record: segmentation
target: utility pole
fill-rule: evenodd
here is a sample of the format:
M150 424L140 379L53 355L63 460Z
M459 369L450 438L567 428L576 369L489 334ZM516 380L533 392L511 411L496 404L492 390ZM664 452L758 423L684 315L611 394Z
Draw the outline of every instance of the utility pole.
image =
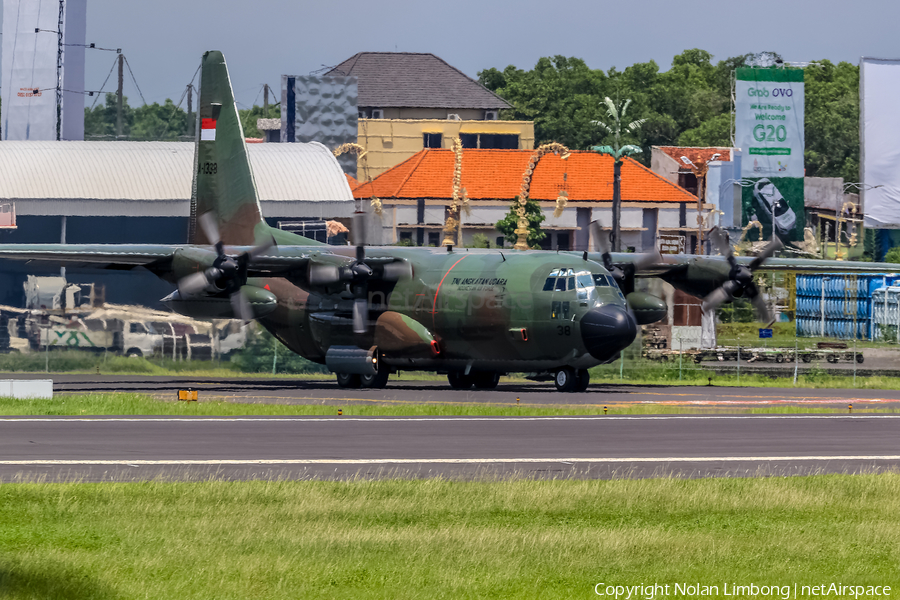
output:
M265 83L263 92L264 98L264 107L263 118L268 118L269 114L269 86Z
M123 79L124 55L121 53L118 54L118 81L117 104L117 110L116 133L117 139L122 137L123 131Z
M192 111L192 95L193 87L192 83L187 85L187 131L195 135L194 128L192 126L194 121Z
M622 161L617 158L614 163L614 179L612 209L612 242L613 252L621 252L620 231L621 209L621 171Z
M61 141L62 101L62 83L63 53L64 43L63 34L65 7L64 0L59 0L59 9L58 28L57 32L58 40L56 73L57 77L56 94L56 113L57 117L56 126L56 140Z

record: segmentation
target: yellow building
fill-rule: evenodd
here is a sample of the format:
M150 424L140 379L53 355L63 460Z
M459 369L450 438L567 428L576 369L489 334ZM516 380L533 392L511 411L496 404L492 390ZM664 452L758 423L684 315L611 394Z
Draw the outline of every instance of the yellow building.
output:
M326 76L356 77L358 84L358 142L367 151L358 163L357 178L361 181L373 178L426 148L452 148L453 139L459 137L464 148L529 150L534 148L534 128L532 122L499 120L501 110L511 108L510 104L471 78L433 54L400 52L361 52L349 58L327 72Z
M376 119L360 118L358 124L358 143L367 151L358 162L357 176L361 182L374 178L426 148L450 149L456 136L460 138L464 148L503 149L519 149L530 150L534 148L534 124L530 121L409 119Z

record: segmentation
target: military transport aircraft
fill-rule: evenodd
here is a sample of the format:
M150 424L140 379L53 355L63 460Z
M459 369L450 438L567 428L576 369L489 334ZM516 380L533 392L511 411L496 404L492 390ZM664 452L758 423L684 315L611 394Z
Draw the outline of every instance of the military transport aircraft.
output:
M707 308L746 295L764 316L768 310L753 280L756 269L814 272L881 272L894 270L894 265L769 258L779 248L776 240L758 258L734 258L721 234L714 237L726 256L673 256L664 261L657 255L564 252L385 247L336 247L271 228L263 220L223 53L211 50L203 55L199 112L201 131L196 147L190 245L0 245L0 258L99 268L122 269L144 267L179 288L163 300L176 312L198 318L239 318L258 321L291 350L334 371L341 387L384 387L392 371L427 370L447 373L452 388L495 388L502 373L525 372L552 375L559 391L585 390L589 382L588 368L615 359L636 337L637 325L658 321L667 314L663 300L634 290L635 277L659 277L681 290L706 299Z

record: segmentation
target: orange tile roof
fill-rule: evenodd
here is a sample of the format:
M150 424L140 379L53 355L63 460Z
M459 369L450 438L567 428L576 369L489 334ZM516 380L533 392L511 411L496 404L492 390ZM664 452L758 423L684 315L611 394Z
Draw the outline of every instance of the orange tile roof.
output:
M255 138L247 137L249 138L245 138L245 143L263 143L265 139L261 138Z
M530 191L530 198L543 201L555 201L561 189L567 190L569 201L612 201L614 161L611 157L585 151L573 151L566 161L553 154L545 155L534 170ZM355 198L450 198L452 194L452 182L455 158L452 150L436 149L424 149L371 181L360 185L353 190ZM465 149L462 162L462 184L470 199L511 199L518 195L522 177L532 155L533 150L501 150ZM696 202L696 197L631 159L626 158L622 166L622 200L650 202Z
M360 184L358 180L348 174L344 173L350 187L351 191L356 189Z
M730 162L730 153L731 149L727 147L689 147L667 146L659 146L658 148L678 162L680 167L688 170L689 166L683 164L680 157L684 156L696 164L699 162L709 162L713 155L717 153L721 155L715 160L725 162Z

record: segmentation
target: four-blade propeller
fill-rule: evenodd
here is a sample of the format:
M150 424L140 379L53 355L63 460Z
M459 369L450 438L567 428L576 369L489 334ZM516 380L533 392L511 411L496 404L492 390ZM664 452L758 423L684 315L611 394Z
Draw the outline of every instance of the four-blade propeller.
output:
M753 305L761 321L770 325L773 320L770 310L762 294L754 281L754 271L761 266L779 250L783 248L783 244L777 236L773 236L772 240L752 262L747 266L739 264L735 258L726 232L717 227L710 231L710 238L720 254L725 256L731 268L728 281L705 297L701 306L704 311L714 310L722 304L740 297L747 297Z
M178 289L182 297L196 296L206 291L229 294L234 314L246 323L255 319L253 310L242 289L247 280L248 268L252 259L263 254L277 244L273 238L237 256L229 256L225 252L215 217L212 213L208 212L200 216L198 221L207 239L214 247L217 256L210 267L203 271L185 276L178 281Z
M343 283L346 287L345 294L353 301L351 313L354 333L364 333L368 330L369 316L369 281L393 282L412 275L412 270L408 261L389 259L393 262L382 263L376 258L368 265L364 246L357 245L355 258L330 254L314 257L309 262L307 278L311 286L325 287Z

